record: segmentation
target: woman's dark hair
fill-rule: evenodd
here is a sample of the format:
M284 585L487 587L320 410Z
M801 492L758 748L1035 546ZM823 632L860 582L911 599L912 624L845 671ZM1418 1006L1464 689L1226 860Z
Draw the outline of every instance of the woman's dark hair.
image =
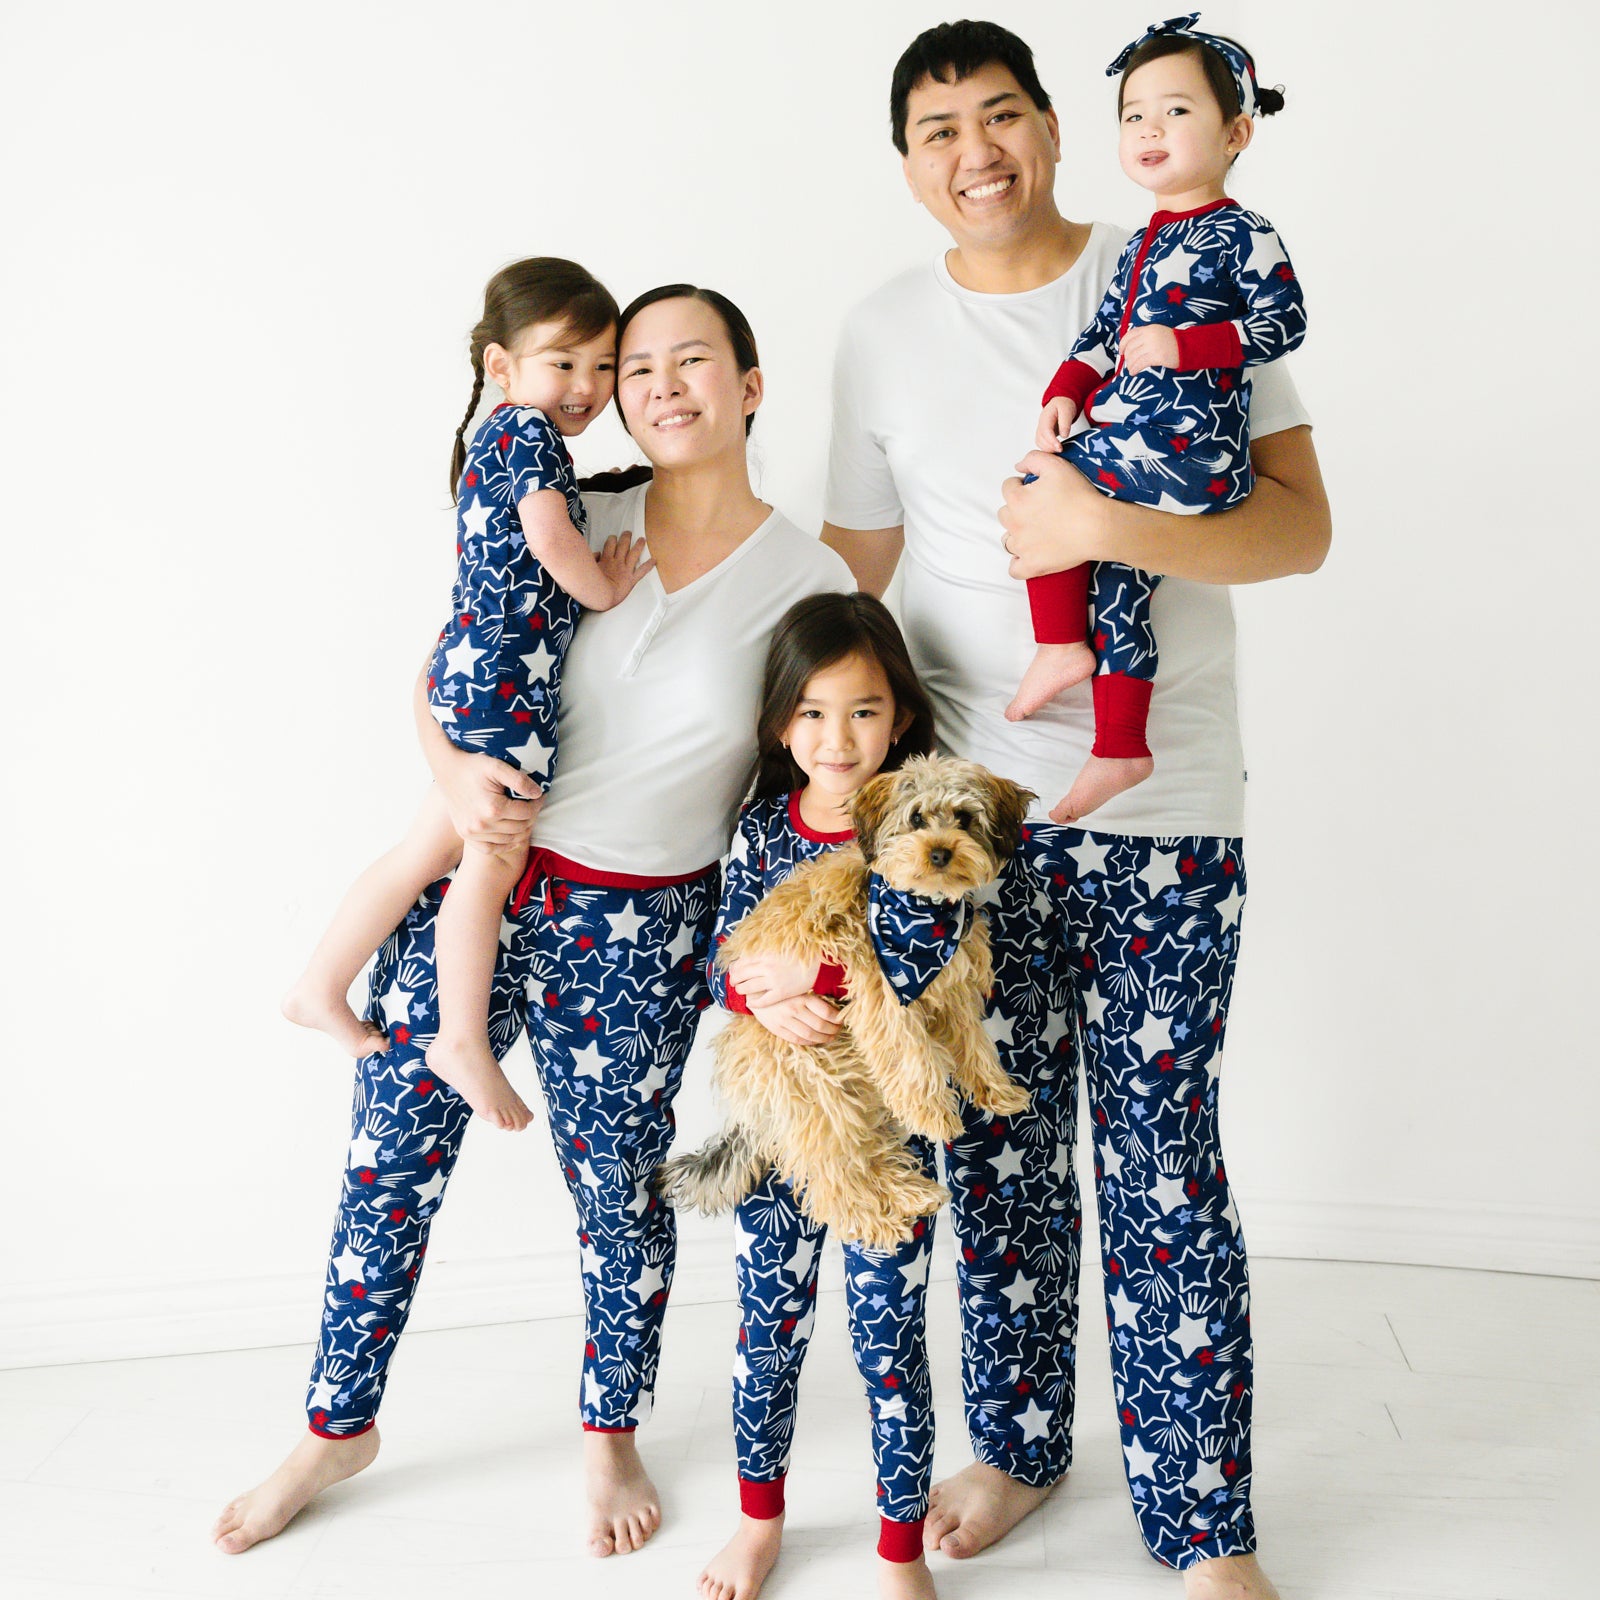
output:
M1019 37L993 22L964 20L934 26L917 36L900 56L893 73L890 98L891 138L902 157L909 151L906 127L910 92L926 79L949 85L962 82L987 65L998 64L1009 70L1040 112L1051 110L1051 100L1039 81L1030 47Z
M1122 111L1125 86L1130 74L1149 61L1190 52L1198 57L1226 125L1240 114L1241 108L1237 85L1232 70L1222 55L1210 46L1194 39L1172 34L1155 34L1135 48L1124 67L1118 87L1118 116ZM1264 88L1257 83L1257 115L1270 116L1281 110L1285 102L1282 88ZM1227 42L1239 50L1254 72L1254 59L1246 49L1230 37Z
M729 337L738 372L742 375L760 365L754 335L747 318L737 305L718 291L685 283L657 286L637 296L622 312L618 321L619 357L622 350L620 341L626 329L640 312L659 302L674 299L692 299L707 305L716 312ZM620 381L615 396L618 417L622 417ZM753 412L745 418L745 435L749 436L754 420Z
M614 298L595 277L576 263L561 258L541 257L519 260L498 271L486 286L482 316L469 337L474 379L470 402L456 434L451 456L450 489L455 496L466 455L465 432L477 410L485 379L483 360L485 347L492 343L509 348L521 330L539 323L561 323L572 342L585 343L618 323L618 307Z
M816 674L856 654L877 662L889 682L896 719L909 712L909 726L891 745L882 770L895 770L911 757L933 753L934 721L930 700L918 680L899 627L883 603L869 594L823 593L798 601L779 620L766 658L758 732L758 767L753 791L756 798L776 797L804 786L808 780L782 741L808 684Z

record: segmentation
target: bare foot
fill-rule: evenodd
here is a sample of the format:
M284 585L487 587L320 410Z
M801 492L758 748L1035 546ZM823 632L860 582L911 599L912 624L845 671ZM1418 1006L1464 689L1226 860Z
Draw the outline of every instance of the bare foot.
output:
M327 1439L308 1432L271 1477L229 1503L216 1520L211 1535L218 1549L234 1555L278 1534L318 1493L368 1467L379 1452L379 1436L376 1427L354 1438Z
M426 1059L429 1070L459 1093L477 1114L499 1128L509 1131L521 1131L532 1121L532 1113L506 1077L485 1039L458 1041L441 1037L426 1049Z
M910 1562L898 1562L878 1557L878 1587L881 1600L936 1600L936 1589L924 1556Z
M390 1047L387 1035L371 1021L357 1016L350 1006L343 991L335 992L307 971L284 997L281 1006L283 1016L297 1025L322 1031L343 1049L358 1059L376 1053L386 1052Z
M632 1433L584 1432L584 1466L590 1513L587 1547L597 1558L639 1550L660 1527L659 1498L639 1456Z
M1072 644L1039 644L1015 696L1004 712L1007 720L1020 721L1032 715L1059 694L1091 677L1096 670L1097 658L1093 649L1085 641Z
M734 1536L707 1565L698 1579L698 1592L707 1600L755 1600L777 1560L780 1548L784 1518L782 1514L771 1519L757 1519L743 1514Z
M1184 1571L1185 1600L1279 1600L1278 1590L1261 1570L1253 1553L1212 1558L1200 1562Z
M1127 758L1098 757L1091 755L1085 762L1068 794L1049 814L1052 821L1063 824L1074 823L1118 794L1147 779L1153 771L1153 759L1149 757Z
M985 1462L974 1462L960 1472L933 1487L924 1532L924 1548L929 1551L938 1550L955 1559L972 1557L1001 1539L1048 1497L1055 1485L1037 1487L1024 1484Z

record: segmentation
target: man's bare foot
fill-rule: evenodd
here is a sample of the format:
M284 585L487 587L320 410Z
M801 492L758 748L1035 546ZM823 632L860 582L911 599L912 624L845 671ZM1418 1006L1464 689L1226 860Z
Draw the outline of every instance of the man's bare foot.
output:
M1278 1591L1262 1571L1253 1553L1207 1559L1185 1570L1185 1600L1279 1600Z
M499 1128L509 1131L521 1131L532 1121L532 1113L506 1077L485 1039L461 1041L440 1037L425 1050L427 1066L433 1074L456 1090L477 1114Z
M350 1439L328 1439L308 1432L271 1477L229 1503L213 1525L211 1537L219 1550L234 1555L278 1534L317 1494L367 1468L379 1452L379 1436L375 1427Z
M371 1021L357 1016L350 1006L343 991L335 991L308 972L302 976L284 997L281 1004L282 1013L292 1023L324 1032L351 1055L358 1059L390 1049L387 1035Z
M923 1556L910 1562L891 1561L879 1556L878 1561L878 1584L881 1600L936 1600L936 1591L932 1575Z
M955 1559L972 1557L1001 1539L1048 1497L1055 1485L1037 1487L1023 1484L991 1465L976 1461L953 1476L933 1486L924 1532L924 1548L930 1552L938 1550Z
M1091 677L1096 670L1097 658L1094 651L1086 642L1071 644L1039 644L1015 696L1004 712L1007 720L1020 721L1032 715L1059 694Z
M584 1466L590 1513L587 1548L597 1558L639 1550L660 1527L659 1497L639 1455L632 1433L584 1432Z
M734 1536L707 1565L698 1579L698 1592L707 1600L755 1600L778 1558L785 1517L781 1514L771 1519L757 1519L743 1514Z
M1114 797L1148 778L1153 771L1153 758L1110 758L1091 755L1085 762L1068 794L1049 814L1052 821L1063 824L1076 822Z

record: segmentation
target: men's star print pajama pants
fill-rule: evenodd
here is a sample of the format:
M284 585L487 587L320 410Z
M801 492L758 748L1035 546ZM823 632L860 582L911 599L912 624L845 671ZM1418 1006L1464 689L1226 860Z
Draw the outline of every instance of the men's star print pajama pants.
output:
M1154 1557L1172 1567L1255 1548L1249 1501L1251 1366L1246 1260L1217 1135L1218 1078L1246 882L1238 839L1122 837L1035 823L988 906L997 980L986 1023L1008 1071L1034 1093L1031 1109L1008 1123L970 1112L964 1134L946 1151L963 1319L963 1369L969 1430L977 1457L1027 1484L1048 1485L1070 1466L1081 1210L1072 1159L1076 1120L1076 1031L1082 1040L1093 1145L1115 1394L1128 1482L1142 1536Z
M700 1012L710 1001L703 977L718 894L715 870L688 882L645 888L617 888L546 879L524 905L506 909L491 998L490 1038L502 1058L526 1027L542 1085L556 1154L576 1208L587 1316L579 1416L587 1429L625 1432L648 1416L677 1237L672 1212L649 1193L646 1182L666 1155L672 1136L671 1107ZM326 1281L321 1336L307 1400L310 1427L323 1437L346 1438L368 1430L376 1419L393 1353L413 1301L431 1227L472 1113L463 1098L428 1073L423 1055L438 1026L433 929L444 886L433 885L380 952L371 980L368 1014L388 1030L392 1048L358 1063L349 1156Z

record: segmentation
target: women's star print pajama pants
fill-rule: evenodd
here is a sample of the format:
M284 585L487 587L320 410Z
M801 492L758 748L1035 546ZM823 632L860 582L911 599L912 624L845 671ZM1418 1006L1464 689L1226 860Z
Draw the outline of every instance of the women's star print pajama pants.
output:
M674 1218L646 1187L671 1144L673 1101L700 1011L710 1002L703 976L717 902L715 870L687 882L644 888L620 888L544 879L541 890L505 913L491 999L490 1037L497 1056L504 1056L526 1027L543 1089L555 1151L576 1208L587 1317L579 1415L586 1429L625 1432L648 1417L675 1248ZM326 1279L321 1335L307 1399L310 1427L325 1438L350 1438L375 1422L395 1347L412 1304L430 1233L472 1112L460 1095L428 1073L423 1054L438 1026L433 932L444 885L433 885L380 952L371 980L369 1015L388 1030L392 1048L357 1064L350 1150Z

